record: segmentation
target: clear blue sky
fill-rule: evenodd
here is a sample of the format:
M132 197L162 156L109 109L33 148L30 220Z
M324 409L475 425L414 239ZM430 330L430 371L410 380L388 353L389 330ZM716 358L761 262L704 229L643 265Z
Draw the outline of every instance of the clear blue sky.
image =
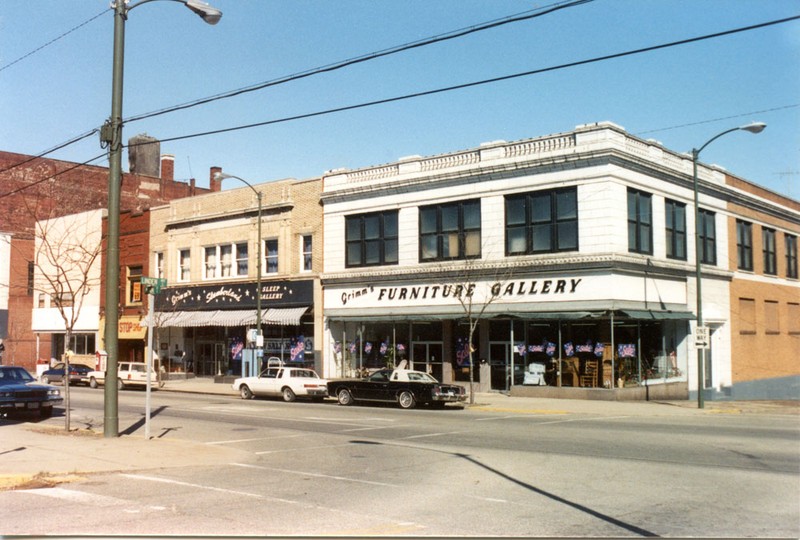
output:
M735 174L780 193L800 199L800 20L771 27L638 55L425 97L217 135L163 143L160 151L175 155L176 179L196 178L200 186L208 185L209 167L216 166L256 183L289 177L310 178L336 168L355 168L391 162L408 155L433 155L473 147L491 140L516 140L570 131L580 124L609 120L637 136L656 139L672 150L689 151L723 130L760 119L769 125L759 136L737 131L715 142L702 153L701 161L719 164ZM125 125L124 138L143 132L161 139L287 117L564 64L800 15L798 0L596 0L588 4L244 95ZM510 0L211 0L225 14L218 25L210 26L176 2L152 2L132 10L126 28L124 117L141 114L530 10L535 3ZM35 155L102 124L110 114L113 17L108 0L1 0L0 9L0 149ZM55 158L82 162L103 153L96 136L52 154ZM16 60L106 10L104 14L21 60ZM226 180L224 188L238 187L236 180Z

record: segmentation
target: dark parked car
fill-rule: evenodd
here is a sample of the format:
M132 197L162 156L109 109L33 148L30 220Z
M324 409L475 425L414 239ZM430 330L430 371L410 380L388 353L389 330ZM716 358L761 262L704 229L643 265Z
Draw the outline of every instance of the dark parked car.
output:
M17 366L0 366L0 413L7 414L25 411L29 412L38 411L42 417L50 417L53 411L53 407L63 401L58 388L48 385L37 383L35 378L24 368Z
M448 402L460 402L466 400L466 392L462 386L440 383L432 376L425 372L403 369L381 369L362 379L347 379L327 381L329 396L336 396L340 405L350 405L356 401L397 403L401 408L408 409L418 404L432 405L442 407Z
M42 372L40 379L43 384L58 383L64 384L65 363L60 362L51 368ZM89 372L93 370L87 366L80 364L70 364L69 368L70 372L69 380L70 384L89 384Z

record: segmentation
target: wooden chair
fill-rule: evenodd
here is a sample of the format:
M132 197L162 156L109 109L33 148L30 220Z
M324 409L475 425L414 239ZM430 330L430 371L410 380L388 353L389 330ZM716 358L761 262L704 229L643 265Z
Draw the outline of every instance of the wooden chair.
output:
M580 377L580 385L583 387L597 387L598 362L594 360L588 360L585 362L584 373Z

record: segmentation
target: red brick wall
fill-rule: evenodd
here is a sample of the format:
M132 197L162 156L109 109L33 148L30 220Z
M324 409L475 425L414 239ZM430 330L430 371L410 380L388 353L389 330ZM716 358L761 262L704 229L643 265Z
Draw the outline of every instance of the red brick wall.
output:
M0 151L0 215L0 231L13 233L12 243L8 335L5 342L7 352L3 360L13 358L19 364L34 372L36 359L35 348L36 339L31 330L31 311L34 306L34 297L27 294L27 264L33 257L33 233L36 220L61 216L107 206L108 200L107 190L108 170L104 167L81 165L69 162ZM153 206L164 204L171 200L208 192L206 188L196 188L194 182L186 183L146 176L123 173L120 199L122 212L132 210L141 212ZM40 357L50 358L50 335L40 338Z

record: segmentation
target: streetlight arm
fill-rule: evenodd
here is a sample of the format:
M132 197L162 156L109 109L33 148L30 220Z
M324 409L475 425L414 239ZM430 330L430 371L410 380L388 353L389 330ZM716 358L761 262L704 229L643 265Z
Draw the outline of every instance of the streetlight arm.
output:
M116 0L116 2L122 2L123 17L127 17L127 13L131 10L141 5L156 1L171 1L180 3L184 5L203 19L207 23L213 25L218 23L222 16L221 10L215 8L203 2L196 0L142 0L130 5L126 5L124 0Z
M692 154L694 159L710 144L719 138L729 133L740 130L747 131L756 134L761 132L766 128L766 124L762 122L753 122L753 123L729 129L716 135L710 139L698 149L693 149Z

